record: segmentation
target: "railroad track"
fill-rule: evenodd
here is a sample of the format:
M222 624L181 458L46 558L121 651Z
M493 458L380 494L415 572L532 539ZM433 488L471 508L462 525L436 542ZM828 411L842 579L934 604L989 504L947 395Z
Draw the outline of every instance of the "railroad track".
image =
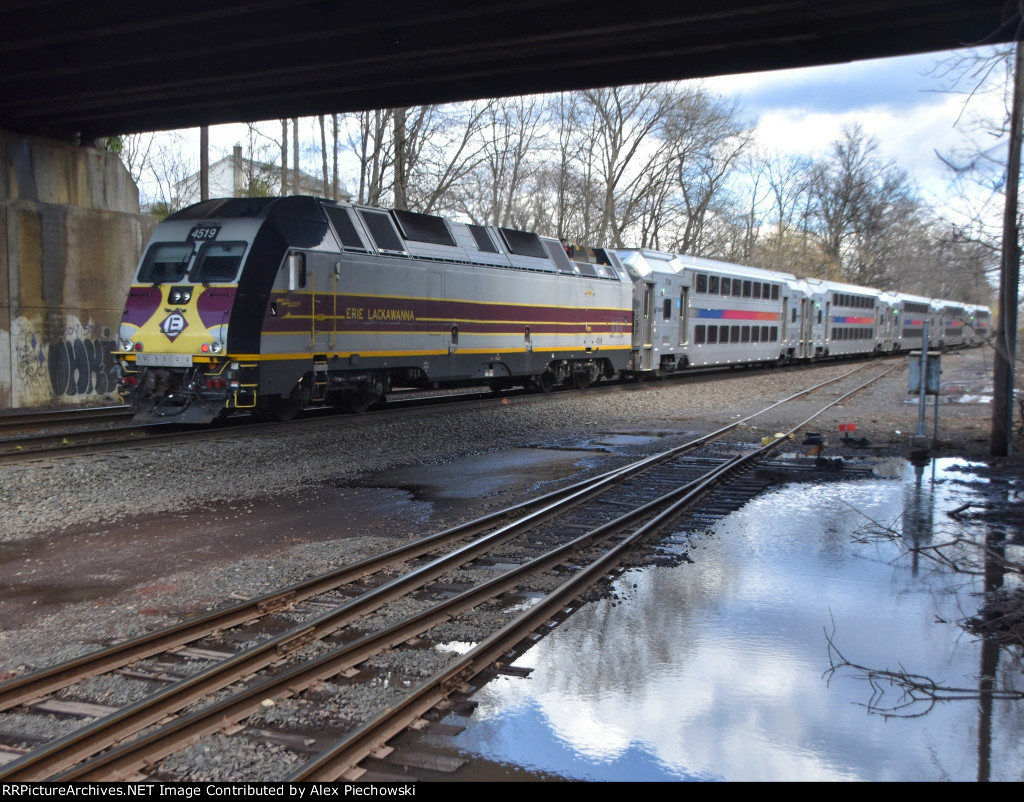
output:
M0 414L0 452L6 450L6 443L15 443L20 440L29 441L40 433L57 433L74 432L86 428L99 431L104 428L123 425L132 418L128 407L122 405L101 407L74 409L21 412L16 411Z
M525 639L564 614L588 587L613 572L624 556L657 535L671 522L727 482L769 456L785 438L728 458L712 442L756 416L866 370L872 363L805 390L704 437L591 479L278 591L1 684L0 709L25 718L36 714L93 717L91 721L48 743L33 745L30 737L10 732L12 715L0 719L1 780L177 779L172 756L202 736L239 732L299 748L292 762L259 779L320 780L358 777L362 760L381 755L387 741L466 689L471 678L508 662ZM407 663L420 665L393 687L382 711L296 734L271 727L266 708L302 708L289 721L313 717L325 686L343 688L365 674L376 677L389 660L399 675ZM140 698L117 707L85 701L106 676L139 683ZM426 648L444 640L446 627L476 627L481 618L499 621L478 631L473 649L461 654ZM791 431L798 431L814 417L902 365L902 361L829 402ZM738 498L746 499L766 483L752 483ZM322 734L339 728L347 731L333 741Z
M385 408L357 416L348 415L333 407L311 408L299 419L287 422L261 420L249 415L236 415L213 425L195 426L177 424L171 419L160 423L134 424L127 406L34 413L0 416L0 464L20 463L48 458L102 453L130 446L198 441L219 438L272 433L277 430L319 426L328 418L332 425L356 425L395 413L412 413L440 406L450 409L484 407L498 404L545 403L562 394L542 395L520 390L508 391L499 395L479 388L465 388L457 390L420 391L416 390L402 391L389 396ZM586 393L648 391L653 384L638 385L628 382L603 382L586 390L563 390ZM736 374L735 367L696 371L673 377L673 381L695 382ZM751 365L745 375L757 375L776 369ZM793 365L781 369L808 370L808 365Z

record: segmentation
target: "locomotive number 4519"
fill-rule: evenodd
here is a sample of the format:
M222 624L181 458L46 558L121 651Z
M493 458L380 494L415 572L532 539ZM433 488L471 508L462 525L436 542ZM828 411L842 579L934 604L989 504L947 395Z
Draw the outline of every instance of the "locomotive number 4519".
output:
M213 226L195 226L190 230L188 238L191 241L208 241L216 238L220 230L220 226L215 225Z

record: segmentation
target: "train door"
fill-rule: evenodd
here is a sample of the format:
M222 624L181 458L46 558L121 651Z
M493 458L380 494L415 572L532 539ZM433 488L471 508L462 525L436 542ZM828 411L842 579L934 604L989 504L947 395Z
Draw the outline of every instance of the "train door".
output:
M808 298L800 298L800 304L799 327L800 325L798 355L799 358L809 358L813 356L813 306L812 299Z
M309 350L316 352L325 352L334 346L336 318L336 295L338 287L339 271L336 262L327 255L317 254L305 254L306 291L309 297L310 311L310 333Z
M640 369L644 371L653 370L653 348L654 284L644 281L643 286L642 315L641 324L642 328L641 359Z
M824 311L824 323L822 339L823 341L823 353L827 355L829 350L827 345L830 339L831 325L831 303L826 300Z
M689 330L688 293L689 291L687 287L683 287L680 292L678 324L679 328L678 337L678 346L686 346L689 342Z

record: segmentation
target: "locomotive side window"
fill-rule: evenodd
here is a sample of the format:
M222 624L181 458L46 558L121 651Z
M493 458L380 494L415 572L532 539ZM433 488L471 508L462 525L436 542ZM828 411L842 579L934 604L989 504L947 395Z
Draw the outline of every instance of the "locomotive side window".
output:
M665 299L663 303L663 320L671 320L672 299Z
M498 253L497 249L485 227L469 223L468 227L475 241L478 248L481 252Z
M393 210L392 214L405 238L409 240L449 246L455 246L455 242L444 219L436 216L400 210Z
M588 263L575 263L570 261L563 247L557 242L549 240L539 240L548 257L554 264L560 273L572 275L576 275L580 272L579 267L586 265L588 275L596 276L596 271L593 270L593 266Z
M743 281L742 295L747 298L751 297L752 292L751 281L747 280Z
M771 300L778 300L779 296L779 285L771 285Z
M404 252L404 248L388 214L384 212L378 212L360 209L359 213L369 230L372 237L378 248L383 251Z
M719 286L720 278L717 276L709 276L709 288L708 290L710 294L719 294Z
M792 310L792 317L791 322L795 324L797 317L797 310L795 306Z
M355 225L349 216L348 211L344 208L324 205L323 208L343 247L362 250L366 249L356 230Z
M713 325L707 327L707 344L716 344L718 341L718 327Z
M696 325L694 328L694 340L695 344L704 344L706 341L706 329L705 325Z
M236 242L209 242L202 245L199 255L189 275L190 280L195 283L218 282L229 282L235 280L245 252L246 243Z
M731 293L731 280L728 278L722 278L721 283L721 294L724 296L729 296Z
M696 293L707 293L707 274L697 274L696 279Z
M742 290L742 281L738 279L734 279L732 282L732 297L740 297Z
M193 252L193 243L164 243L154 244L147 253L139 272L138 280L142 283L152 283L175 282L183 280Z
M539 237L533 233L503 228L499 228L500 232L511 253L526 256L546 258L547 255Z
M741 342L746 343L750 342L750 326L741 326Z
M752 289L754 299L759 299L762 297L761 286L762 286L760 282L753 282Z
M731 326L731 333L730 340L732 343L736 343L740 342L740 326Z

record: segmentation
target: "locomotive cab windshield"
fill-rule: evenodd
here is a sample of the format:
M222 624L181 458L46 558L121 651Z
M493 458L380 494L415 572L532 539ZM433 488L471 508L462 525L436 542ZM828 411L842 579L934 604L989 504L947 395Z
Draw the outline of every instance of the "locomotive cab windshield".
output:
M139 270L138 282L153 285L182 282L187 277L192 283L201 284L233 282L238 274L247 244L243 242L167 243L153 243L143 260Z

